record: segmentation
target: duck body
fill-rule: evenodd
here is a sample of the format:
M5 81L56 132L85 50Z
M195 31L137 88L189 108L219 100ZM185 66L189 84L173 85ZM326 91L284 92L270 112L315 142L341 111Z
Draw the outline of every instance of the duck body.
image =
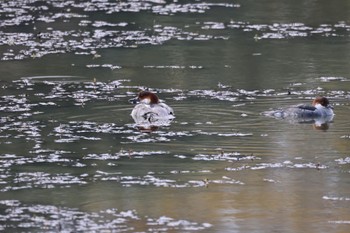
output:
M164 125L168 125L171 120L175 118L174 112L172 108L166 104L162 102L160 102L158 96L151 92L147 91L141 91L136 98L131 100L135 104L136 104L131 113L131 115L137 125L155 125L159 126Z
M320 105L314 106L301 104L301 105L292 106L287 108L275 110L270 112L270 115L279 118L316 118L325 117L329 116L334 115L333 110L330 108L324 107Z
M329 103L328 99L325 97L317 97L313 100L312 105L302 104L297 105L270 111L265 112L264 115L277 118L286 119L292 119L301 121L314 120L322 120L328 121L332 120L334 115L333 108Z

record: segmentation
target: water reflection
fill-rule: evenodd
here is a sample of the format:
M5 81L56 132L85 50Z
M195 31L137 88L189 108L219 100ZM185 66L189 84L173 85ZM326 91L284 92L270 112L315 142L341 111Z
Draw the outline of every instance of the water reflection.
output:
M277 120L281 120L287 123L288 124L303 124L312 125L313 127L313 129L320 130L328 130L330 126L333 121L334 115L330 115L332 116L321 117L311 118L295 118L297 119L289 118L276 118Z

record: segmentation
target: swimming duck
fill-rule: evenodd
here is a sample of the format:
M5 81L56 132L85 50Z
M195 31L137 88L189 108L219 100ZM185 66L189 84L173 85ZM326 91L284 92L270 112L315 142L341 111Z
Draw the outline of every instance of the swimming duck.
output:
M333 108L330 104L328 99L325 97L317 97L313 100L312 105L302 104L281 109L270 111L265 112L264 115L265 115L277 118L288 119L294 119L303 121L308 120L321 121L328 122L332 120L334 115Z
M157 95L149 91L141 91L136 98L129 100L136 105L131 112L131 115L137 125L151 125L155 126L168 125L171 120L175 118L174 112L172 108L166 104L160 101Z

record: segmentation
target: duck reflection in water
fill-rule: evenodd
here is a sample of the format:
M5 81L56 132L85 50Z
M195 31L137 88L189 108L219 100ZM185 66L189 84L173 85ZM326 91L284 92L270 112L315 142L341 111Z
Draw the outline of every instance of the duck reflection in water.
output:
M313 100L312 105L305 104L301 104L297 105L270 111L263 112L263 115L276 118L277 119L285 119L292 123L312 123L315 129L327 130L329 127L329 123L333 121L334 115L333 108L330 104L328 99L325 97L317 97Z
M169 126L171 122L175 117L173 109L165 103L160 101L157 95L149 91L141 91L136 98L129 100L131 103L136 104L131 113L131 115L135 122L138 129L143 132L151 132L157 129L162 126Z

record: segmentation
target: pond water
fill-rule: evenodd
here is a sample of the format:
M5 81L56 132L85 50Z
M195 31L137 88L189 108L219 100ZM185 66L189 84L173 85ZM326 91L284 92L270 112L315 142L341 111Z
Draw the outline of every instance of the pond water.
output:
M335 3L327 1L241 1L170 1L160 0L138 1L94 1L27 0L23 1L1 1L0 6L0 89L0 231L12 232L348 232L350 224L350 104L350 1L342 0ZM161 127L150 133L138 131L130 115L133 105L127 101L146 89L153 91L174 109L176 117L169 126ZM321 126L308 122L295 122L270 118L260 114L270 109L309 102L317 95L328 97L336 114L332 122Z

